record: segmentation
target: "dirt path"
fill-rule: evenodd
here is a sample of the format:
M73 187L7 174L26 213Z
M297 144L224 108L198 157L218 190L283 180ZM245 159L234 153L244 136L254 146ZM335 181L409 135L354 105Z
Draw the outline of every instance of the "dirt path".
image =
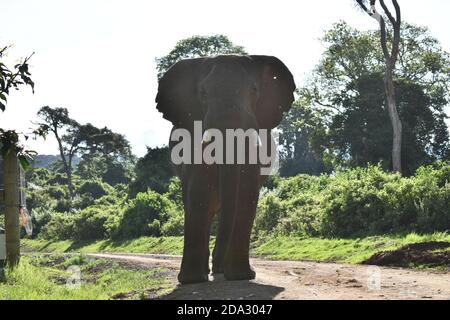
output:
M175 290L161 299L301 299L305 300L314 299L440 299L450 300L450 273L437 273L357 265L346 265L308 262L272 261L257 259L252 259L252 263L257 273L257 278L253 281L224 281L223 277L210 278L210 282L199 284L181 286L176 284L174 279ZM180 264L180 257L163 255L111 254L89 254L93 257L124 260L149 267L162 267L177 271Z

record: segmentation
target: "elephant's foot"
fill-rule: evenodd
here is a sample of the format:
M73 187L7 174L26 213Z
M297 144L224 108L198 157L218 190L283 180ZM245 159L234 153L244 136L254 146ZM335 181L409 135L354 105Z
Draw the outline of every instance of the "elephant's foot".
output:
M224 273L225 279L230 281L247 280L251 280L255 279L256 275L256 273L252 267L248 264L243 264L242 266L234 265L236 266L231 266L226 268Z
M185 272L180 272L178 275L178 281L182 284L189 284L207 282L208 280L208 274L201 273Z

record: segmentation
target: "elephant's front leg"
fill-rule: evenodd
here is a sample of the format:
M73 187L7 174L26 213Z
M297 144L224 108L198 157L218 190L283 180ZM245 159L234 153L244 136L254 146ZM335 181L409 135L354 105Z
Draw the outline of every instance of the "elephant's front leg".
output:
M183 187L183 193L185 214L184 235L184 244L183 255L180 272L178 276L179 282L183 284L203 282L208 280L209 267L208 269L209 250L210 222L210 200L208 187L210 186L210 182L208 178L208 172L198 170L193 173Z
M224 266L224 272L226 280L249 280L254 279L256 275L254 270L250 265L249 258L250 240L251 232L256 212L259 195L259 174L260 176L259 166L255 165L246 165L241 172L241 176L237 209L231 240L226 255Z

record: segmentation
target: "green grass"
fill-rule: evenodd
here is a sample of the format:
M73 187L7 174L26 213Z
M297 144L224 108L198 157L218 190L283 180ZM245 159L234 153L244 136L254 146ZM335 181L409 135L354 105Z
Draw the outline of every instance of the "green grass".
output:
M324 262L359 263L367 259L374 254L383 251L394 250L408 244L432 241L445 241L450 242L450 235L446 233L436 233L429 235L420 235L416 234L379 236L357 239L331 239L284 237L276 237L260 240L252 245L252 255L275 260L307 260ZM122 253L148 253L182 255L183 237L167 237L161 238L143 237L132 240L123 240L119 241L105 240L86 243L79 243L66 241L23 240L22 245L28 250L43 252L77 252L88 253L99 252Z
M409 244L433 241L441 241L450 242L450 235L446 233L438 233L427 235L414 234L379 236L357 239L327 239L309 238L305 239L290 237L279 237L265 241L260 244L255 246L253 250L253 255L264 257L268 259L279 260L307 260L325 262L347 263L356 264L362 262L378 252L394 250Z
M37 299L52 300L88 300L123 298L128 299L138 299L147 297L151 294L161 294L171 290L171 285L164 269L139 270L125 268L117 263L101 259L94 259L79 255L70 256L33 254L22 258L19 266L12 271L6 270L5 277L0 283L0 300L33 300ZM70 275L67 268L73 265L78 265L81 271L81 285L77 287L67 287L67 280Z
M181 255L183 250L183 237L163 237L159 238L149 237L142 237L137 239L125 240L103 240L87 242L63 241L33 240L23 239L22 241L22 246L25 250L29 250L41 252L69 252L92 253L100 252L119 253L145 253L162 254Z

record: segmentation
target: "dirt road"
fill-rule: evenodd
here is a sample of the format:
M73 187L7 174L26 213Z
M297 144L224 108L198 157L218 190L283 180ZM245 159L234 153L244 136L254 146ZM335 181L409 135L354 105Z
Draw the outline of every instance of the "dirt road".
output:
M450 300L450 273L437 273L357 265L346 265L308 262L272 261L257 259L252 259L252 263L257 273L256 281L224 281L223 276L215 278L210 277L210 282L198 284L181 286L177 284L173 276L174 291L160 298L165 299L298 299L306 300L315 299L426 299ZM163 255L111 254L89 254L93 257L123 260L150 268L155 267L163 267L172 270L174 276L180 265L180 257Z

